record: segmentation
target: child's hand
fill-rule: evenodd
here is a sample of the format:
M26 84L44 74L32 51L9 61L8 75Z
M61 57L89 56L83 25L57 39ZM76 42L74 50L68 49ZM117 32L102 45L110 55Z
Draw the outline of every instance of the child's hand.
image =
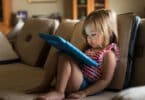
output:
M69 94L67 98L72 99L80 99L86 97L86 94L85 93L80 91L81 92L77 92Z

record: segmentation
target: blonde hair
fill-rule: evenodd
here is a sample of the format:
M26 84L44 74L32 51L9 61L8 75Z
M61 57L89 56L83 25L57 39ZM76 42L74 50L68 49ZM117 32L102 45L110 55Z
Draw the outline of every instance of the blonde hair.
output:
M117 20L116 13L114 11L107 9L102 9L94 11L88 15L84 22L84 24L83 28L84 26L84 30L86 26L90 24L94 24L97 31L97 32L102 34L104 38L104 40L103 47L104 47L113 42L116 43L118 43L118 39L117 28Z

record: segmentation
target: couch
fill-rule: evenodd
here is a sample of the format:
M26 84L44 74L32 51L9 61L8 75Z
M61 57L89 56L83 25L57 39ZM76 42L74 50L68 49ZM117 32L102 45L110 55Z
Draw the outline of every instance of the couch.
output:
M15 60L8 62L2 63L0 66L0 99L9 100L31 100L37 96L36 94L27 94L23 91L40 85L40 84L48 81L44 78L48 75L54 75L54 73L47 73L48 67L53 66L52 68L56 68L57 60L57 52L58 50L51 46L47 43L41 39L39 37L37 33L42 32L54 34L59 35L69 41L77 47L82 50L85 46L86 42L82 35L82 29L83 21L73 20L63 20L59 23L57 20L51 19L36 19L30 19L25 22L24 26L16 38L17 39L13 39L13 45L8 47L15 52L14 56ZM144 35L145 29L145 19L142 18L135 36L132 38L133 31L134 25L134 19L135 15L131 13L118 15L118 22L119 44L121 47L121 59L115 72L114 78L110 84L107 89L96 95L84 98L84 100L107 100L111 99L116 96L121 92L128 88L143 85L145 85L145 78L143 77L145 74L145 66L144 68L145 55L144 51L145 43ZM133 55L129 55L130 45L133 47L132 52ZM130 59L131 56L131 65L128 64ZM131 39L135 40L132 44ZM6 48L5 52L9 52ZM120 99L125 100L123 97Z

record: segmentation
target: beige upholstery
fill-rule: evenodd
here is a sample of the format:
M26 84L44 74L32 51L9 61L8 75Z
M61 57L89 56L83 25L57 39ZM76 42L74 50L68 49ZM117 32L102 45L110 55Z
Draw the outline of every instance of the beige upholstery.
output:
M133 26L132 27L133 23L134 15L131 13L127 13L129 14L122 14L118 16L118 31L119 41L120 55L120 59L118 64L117 65L116 70L114 76L114 77L110 86L111 89L123 89L125 84L125 79L127 74L126 73L127 68L128 56L129 43L131 35L131 30Z
M141 22L139 29L139 32L136 45L135 54L134 64L133 69L131 84L132 86L145 85L145 77L144 79L145 73L145 19L142 19Z
M69 41L71 39L73 31L75 24L79 21L67 20L63 20L57 30L55 34L61 36L67 40ZM44 68L46 72L46 76L44 77L47 77L43 79L45 79L44 82L47 82L47 80L46 80L48 75L54 75L54 73L49 71L51 67L51 70L56 70L57 63L57 59L58 55L57 54L58 50L56 48L52 47L51 46L50 51L45 64L44 67Z
M44 71L43 69L30 66L29 66L25 64L17 63L15 64L10 64L0 65L0 89L1 91L4 90L22 91L23 91L27 89L31 89L30 88L38 86L41 82L44 76Z
M80 22L76 24L75 29L74 27L73 35L70 42L74 45L81 50L85 50L84 49L86 46L86 40L83 35L82 33L83 29L83 21L80 21Z
M34 100L34 98L38 95L36 94L34 95L30 94L28 95L21 92L9 91L3 91L1 92L0 90L0 97L4 98L4 100ZM111 100L111 98L117 93L109 92L105 92L101 93L95 96L92 96L81 99L82 100ZM68 100L67 98L66 100Z
M55 31L56 20L50 19L30 19L25 22L24 26L19 34L18 34L16 42L16 49L23 63L24 62L26 64L34 66L35 65L37 65L38 60L40 64L40 57L41 59L40 55L41 56L47 55L49 48L49 46L44 46L46 45L44 41L44 40L41 39L38 35L39 32L43 32L53 34ZM48 47L46 48L44 49L44 47ZM45 50L46 51L41 51L44 50ZM46 50L47 48L48 50ZM41 54L42 53L44 54Z
M0 32L0 63L4 61L7 61L14 60L18 59L18 55L16 53L13 49L11 45L3 33Z
M77 22L78 21L68 20L63 20L63 23L62 21L55 34L56 35L58 35L69 41L70 41L71 37L72 37L72 33L75 25ZM45 65L44 64L45 69L48 65L49 68L50 64L54 64L51 62L56 61L55 58L56 57L55 54L57 51L58 50L53 47L51 47L50 52ZM56 62L55 63L56 65Z
M71 39L74 28L75 25L78 21L79 23L79 20L75 20L65 19L67 20L63 20L56 31L56 33L55 34L60 36L69 41L71 40L69 39Z

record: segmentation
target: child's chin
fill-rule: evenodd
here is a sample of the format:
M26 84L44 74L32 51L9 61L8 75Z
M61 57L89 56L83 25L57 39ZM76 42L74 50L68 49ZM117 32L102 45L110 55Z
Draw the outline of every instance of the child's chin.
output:
M92 44L88 46L92 47L90 48L98 48L100 46L96 45L98 46Z
M94 46L90 45L91 48L94 48Z
M93 45L90 46L93 48L97 48L99 46Z

